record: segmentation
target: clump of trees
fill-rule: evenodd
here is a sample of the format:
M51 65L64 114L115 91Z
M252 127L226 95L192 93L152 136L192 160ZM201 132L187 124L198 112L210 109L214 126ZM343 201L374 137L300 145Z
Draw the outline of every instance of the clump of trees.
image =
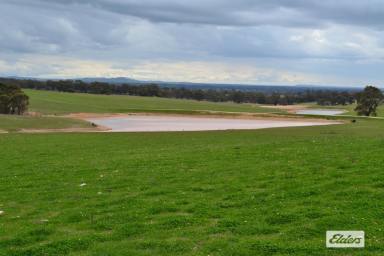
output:
M365 116L376 116L377 114L377 108L383 100L384 96L380 89L377 88L373 86L367 86L363 91L357 94L357 106L355 109L358 115Z
M29 98L18 86L14 85L10 85L2 84L0 82L0 114L9 114L22 115L27 109L29 102Z

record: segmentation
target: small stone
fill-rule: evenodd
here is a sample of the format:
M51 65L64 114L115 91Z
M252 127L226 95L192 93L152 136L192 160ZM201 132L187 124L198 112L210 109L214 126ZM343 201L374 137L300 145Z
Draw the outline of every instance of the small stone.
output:
M80 187L86 186L87 184L86 183L82 183L81 185L80 183Z

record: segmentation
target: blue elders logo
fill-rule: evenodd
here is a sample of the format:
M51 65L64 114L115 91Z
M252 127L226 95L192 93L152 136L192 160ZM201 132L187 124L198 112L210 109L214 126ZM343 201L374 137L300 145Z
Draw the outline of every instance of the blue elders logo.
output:
M365 236L364 231L327 231L326 234L326 246L329 248L363 248L365 245Z

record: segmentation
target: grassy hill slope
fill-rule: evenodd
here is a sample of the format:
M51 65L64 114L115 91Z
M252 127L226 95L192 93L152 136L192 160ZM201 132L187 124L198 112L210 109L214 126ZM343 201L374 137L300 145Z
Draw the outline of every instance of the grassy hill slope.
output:
M30 110L48 114L60 114L81 112L98 113L115 113L138 112L182 112L205 111L247 112L263 113L276 112L280 111L275 109L262 108L256 105L250 104L220 103L215 103L202 101L174 99L151 97L125 96L111 95L98 95L90 94L68 93L46 91L24 90L30 97Z

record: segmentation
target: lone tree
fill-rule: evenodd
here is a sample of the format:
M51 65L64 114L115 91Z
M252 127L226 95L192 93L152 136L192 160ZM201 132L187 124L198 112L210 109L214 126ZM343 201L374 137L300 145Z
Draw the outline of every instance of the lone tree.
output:
M357 106L354 110L359 114L357 115L372 116L370 115L375 116L378 114L376 112L377 108L382 101L384 97L383 94L380 89L377 88L372 86L367 86L363 91L357 94Z
M18 86L14 85L9 85L1 84L0 82L0 114L15 114L20 115L24 113L27 109L29 102L29 98Z

